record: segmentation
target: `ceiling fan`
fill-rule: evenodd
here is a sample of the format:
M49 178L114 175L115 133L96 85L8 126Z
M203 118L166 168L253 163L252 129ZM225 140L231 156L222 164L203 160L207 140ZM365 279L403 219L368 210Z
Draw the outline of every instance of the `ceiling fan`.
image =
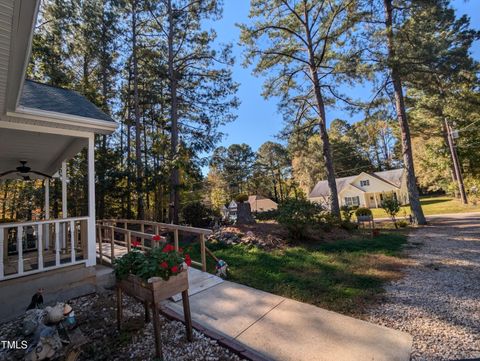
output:
M28 173L31 173L39 175L47 178L51 178L52 177L42 172L31 170L31 168L27 166L26 165L27 161L20 161L21 164L22 165L13 170L10 170L6 172L2 173L0 173L0 178L4 176L12 173L16 173L20 175L25 180L31 180L30 175L29 177Z

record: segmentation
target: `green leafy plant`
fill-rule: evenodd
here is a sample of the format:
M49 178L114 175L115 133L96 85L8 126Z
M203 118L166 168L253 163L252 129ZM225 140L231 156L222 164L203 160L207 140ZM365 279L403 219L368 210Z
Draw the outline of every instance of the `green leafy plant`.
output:
M247 194L239 194L235 199L236 202L241 203L248 201L248 197L249 198Z
M304 199L293 199L293 198L285 201L279 205L278 212L277 221L286 227L293 239L298 240L305 236L306 232L308 226L313 226L318 224L320 218L323 210L320 205Z
M191 226L196 227L206 227L210 226L213 222L216 215L214 211L206 206L200 202L195 202L187 204L183 207L182 212L182 217L185 223Z
M372 216L372 211L368 208L362 207L355 209L355 214L357 217L368 216Z
M393 196L389 196L383 198L381 205L385 212L389 215L392 220L396 229L398 227L396 219L396 215L400 212L401 206L398 200Z
M191 257L187 254L183 255L183 250L175 251L174 245L167 244L162 247L155 247L144 253L139 250L140 243L136 242L132 242L132 251L126 254L114 262L115 275L119 280L127 278L131 274L139 277L145 281L152 277L159 277L167 281L169 278L178 274L191 265Z

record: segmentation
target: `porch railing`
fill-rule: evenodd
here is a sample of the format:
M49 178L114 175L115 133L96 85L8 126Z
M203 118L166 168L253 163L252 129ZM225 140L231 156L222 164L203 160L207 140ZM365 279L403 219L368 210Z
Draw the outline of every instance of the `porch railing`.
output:
M0 280L5 280L87 262L88 256L88 217L75 217L62 219L16 223L0 224Z
M207 269L205 236L212 234L212 230L150 221L118 219L110 219L106 220L101 220L97 221L97 242L99 246L97 254L101 263L107 258L111 262L116 258L115 249L115 245L123 246L127 253L131 251L132 240L140 242L140 249L146 250L152 247L152 235L156 234L169 237L173 240L174 247L178 252L179 246L180 233L184 233L196 236L200 244L200 262L193 260L192 264L199 266L205 273ZM105 243L110 244L107 250L110 254L105 254L102 245Z

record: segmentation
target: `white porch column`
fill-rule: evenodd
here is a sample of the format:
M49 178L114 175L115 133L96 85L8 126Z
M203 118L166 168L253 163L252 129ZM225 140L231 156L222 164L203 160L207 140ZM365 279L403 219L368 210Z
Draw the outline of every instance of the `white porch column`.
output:
M376 193L373 193L375 204L376 208L380 208L378 206L378 203Z
M67 193L67 166L66 161L63 161L62 164L62 218L67 218L68 216Z
M96 219L95 208L95 177L94 154L94 134L91 134L88 139L88 210L88 255L87 266L94 266L96 263L96 228L95 223Z
M66 161L62 161L62 173L61 177L62 183L62 218L64 219L68 217L67 191L67 166ZM67 223L62 223L61 226L62 237L61 238L61 243L62 249L66 249L67 227Z
M47 177L47 179L45 179L45 203L44 210L45 220L49 220L50 218L50 181ZM49 224L45 225L45 240L44 247L47 251L48 250L50 245L50 239Z

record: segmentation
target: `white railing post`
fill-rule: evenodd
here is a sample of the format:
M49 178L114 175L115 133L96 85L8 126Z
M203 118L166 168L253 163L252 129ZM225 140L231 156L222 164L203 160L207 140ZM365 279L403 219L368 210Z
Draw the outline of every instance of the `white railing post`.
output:
M56 222L55 223L55 265L58 266L60 265L60 242L59 238L60 234L59 235L60 229L60 225L58 221Z
M4 228L0 228L0 278L1 280L4 276L4 241L5 243L4 236L5 230ZM8 238L7 241L8 243Z
M76 261L75 248L75 223L72 219L72 221L70 221L70 229L71 247L71 261L72 263Z
M18 274L21 275L24 273L23 249L23 226L18 226L17 229L17 244L18 264Z
M37 227L37 236L38 244L37 242L38 258L38 270L42 270L44 265L43 258L43 246L44 242L43 241L43 226L42 224L38 224Z

